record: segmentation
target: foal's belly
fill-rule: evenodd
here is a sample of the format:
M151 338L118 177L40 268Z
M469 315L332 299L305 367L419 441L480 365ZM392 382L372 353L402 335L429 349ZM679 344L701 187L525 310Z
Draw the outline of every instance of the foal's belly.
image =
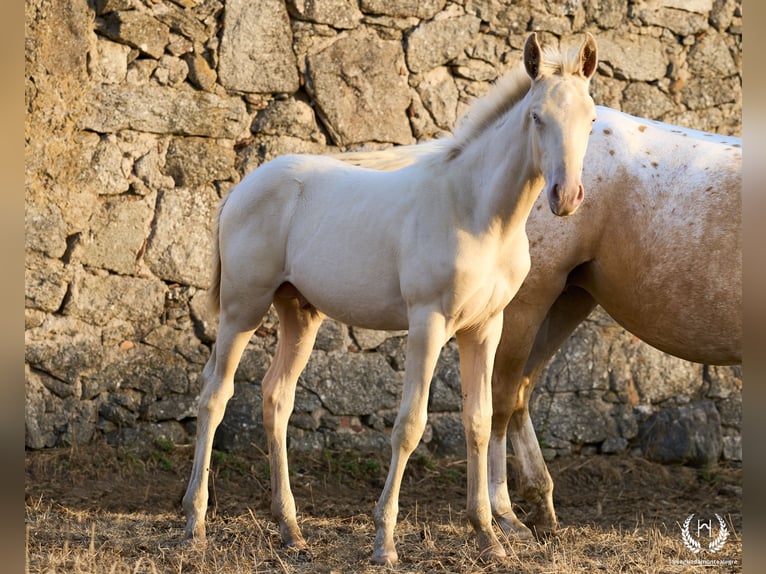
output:
M408 328L407 309L400 292L396 276L381 269L385 264L365 266L364 270L358 268L348 273L344 272L344 265L337 263L333 265L312 265L311 270L304 267L294 272L288 277L288 281L293 284L307 302L329 317L349 325L378 330L403 330Z

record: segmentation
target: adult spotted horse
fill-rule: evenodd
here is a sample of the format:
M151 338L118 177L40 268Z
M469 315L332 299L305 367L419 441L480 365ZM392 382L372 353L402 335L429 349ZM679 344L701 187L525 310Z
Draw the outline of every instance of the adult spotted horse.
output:
M584 164L583 181L589 195L574 218L555 219L539 200L527 220L527 233L530 238L531 269L517 295L504 311L504 324L493 372L493 413L489 455L489 488L493 515L507 534L531 538L530 526L540 534L556 530L557 522L552 498L553 486L529 414L529 402L535 383L549 359L596 305L600 305L625 329L660 350L686 360L715 365L740 364L742 356L742 261L741 228L742 153L740 138L717 135L632 116L599 105ZM346 161L379 169L399 169L445 144L438 140L413 146L403 146L380 151L338 154ZM519 474L519 491L531 509L522 524L513 511L507 485L506 456L507 436L511 441Z
M320 324L326 315L348 324L377 329L409 329L401 406L392 431L392 459L385 486L374 511L376 534L372 558L375 563L394 563L398 559L393 536L404 466L424 432L429 384L441 347L455 334L459 346L464 425L467 445L467 517L476 531L481 559L499 558L506 554L493 530L488 477L488 448L491 424L491 372L503 322L503 311L519 288L531 265L525 222L543 187L551 210L561 216L574 212L583 200L582 165L596 109L587 89L597 65L596 41L589 34L579 49L566 53L542 51L533 33L525 42L522 65L511 71L497 88L473 106L469 122L440 149L397 171L375 171L321 156L282 156L249 173L224 199L218 209L212 299L220 313L217 341L203 372L193 469L183 503L187 517L186 538L204 539L209 467L214 433L234 390L233 375L246 345L272 303L279 317L279 338L275 357L263 381L263 418L268 441L273 511L285 546L304 547L288 478L286 432L297 380L308 359Z

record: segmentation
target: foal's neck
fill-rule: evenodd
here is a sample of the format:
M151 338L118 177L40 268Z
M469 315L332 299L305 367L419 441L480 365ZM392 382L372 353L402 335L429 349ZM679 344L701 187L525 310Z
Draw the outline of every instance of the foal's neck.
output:
M503 236L524 230L526 220L544 184L544 178L537 165L528 131L531 127L525 119L527 113L526 106L521 102L497 120L497 124L486 129L484 134L469 144L459 159L461 171L474 174L471 179L472 193L474 199L473 220L474 231L498 234Z

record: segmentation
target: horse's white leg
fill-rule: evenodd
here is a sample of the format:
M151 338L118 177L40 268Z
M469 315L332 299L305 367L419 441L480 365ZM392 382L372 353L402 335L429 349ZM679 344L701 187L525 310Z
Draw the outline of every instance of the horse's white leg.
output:
M477 534L480 559L488 561L505 557L506 553L496 536L492 527L492 516L488 486L488 446L490 435L492 411L492 394L491 381L494 358L502 330L502 314L501 312L479 327L457 333L460 356L461 383L463 398L463 423L465 431L467 452L467 515Z
M489 495L493 515L506 536L522 539L532 539L533 535L529 528L520 520L514 512L508 489L506 456L507 431L510 419L506 412L493 409L492 426L488 450L489 456ZM493 403L496 405L500 399L495 399L496 395L501 395L502 391L499 386L493 383ZM517 396L522 396L526 388L523 384ZM528 379L524 376L524 381L528 384Z
M243 351L268 306L266 306L260 316L250 325L255 325L252 329L240 327L241 321L233 319L222 312L220 321L217 341L212 354L203 371L204 384L200 399L197 423L197 435L194 459L191 476L182 504L187 517L185 540L205 540L205 516L208 500L208 479L214 434L223 417L226 404L233 394L234 385L233 378Z
M400 408L392 432L392 458L385 486L374 511L374 520L376 532L372 562L379 564L396 563L398 559L393 537L394 528L397 520L399 491L407 460L419 443L426 425L428 392L432 375L442 346L446 343L448 337L444 316L431 310L410 313L405 369L405 377Z
M273 301L279 317L279 339L274 359L263 381L263 417L268 443L272 497L271 512L279 524L282 542L285 546L300 549L306 546L297 523L295 502L290 487L287 454L287 427L289 417L293 410L295 391L298 378L309 358L323 315L312 307L302 308L300 299L282 296L278 293Z
M519 479L521 496L530 504L530 512L524 521L526 525L533 528L538 536L555 532L558 528L558 524L553 503L553 482L539 446L538 440L529 414L528 407L514 413L509 426L511 439L516 457L519 463Z

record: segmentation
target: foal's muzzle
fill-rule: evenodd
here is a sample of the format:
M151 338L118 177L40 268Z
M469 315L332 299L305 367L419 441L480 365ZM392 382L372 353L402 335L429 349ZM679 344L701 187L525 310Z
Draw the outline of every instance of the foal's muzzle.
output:
M567 216L574 213L582 202L584 197L584 189L581 181L578 180L567 185L555 182L547 186L547 195L550 208L553 213L558 216Z

